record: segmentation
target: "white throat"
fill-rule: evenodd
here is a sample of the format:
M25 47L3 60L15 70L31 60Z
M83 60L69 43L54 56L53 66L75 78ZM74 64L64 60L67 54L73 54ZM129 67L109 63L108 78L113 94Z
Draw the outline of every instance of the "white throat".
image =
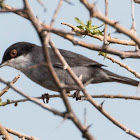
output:
M12 58L12 59L8 61L7 65L16 69L22 71L26 70L30 65L31 56L28 54L26 55L22 55L18 57L14 58Z

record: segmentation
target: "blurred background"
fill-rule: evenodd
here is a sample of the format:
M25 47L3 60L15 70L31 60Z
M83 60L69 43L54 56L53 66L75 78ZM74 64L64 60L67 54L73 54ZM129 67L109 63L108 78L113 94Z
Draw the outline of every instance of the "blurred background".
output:
M58 139L65 140L65 139L69 140L73 139L80 140L82 139L82 135L72 122L68 120L63 121L61 117L56 116L31 102L26 102L24 103L19 103L17 107L12 104L4 107L0 107L0 123L4 126L19 131L28 135L34 136L41 140L54 140ZM71 105L79 119L84 123L84 111L86 108L86 115L87 125L91 124L90 131L97 140L116 140L120 139L135 140L135 138L127 134L107 119L87 101L75 101L75 99L69 98ZM27 20L19 16L12 13L0 13L0 59L1 61L4 51L12 44L22 41L29 42L40 45L40 42L37 34L31 23ZM99 104L105 100L104 105L105 110L128 127L139 133L140 133L140 127L139 123L140 113L140 101L113 99L95 99ZM81 54L107 66L106 69L121 75L135 79L135 76L123 68L100 56L98 52L92 51L78 46L74 46L71 42L53 34L51 36L57 48L68 50ZM75 25L79 25L75 22L74 17L77 17L85 23L89 18L89 13L81 3L77 0L70 0L74 5L70 5L64 2L56 20L54 27L68 31L72 30L68 27L60 24L63 22ZM0 76L10 81L17 75L21 74L20 79L14 85L31 96L37 97L45 93L54 94L58 93L47 90L31 81L23 74L21 72L9 67L4 67L0 69ZM101 83L103 84L88 85L86 88L91 95L107 94L114 95L120 94L125 95L140 96L140 91L135 87L117 83ZM126 28L130 29L132 24L131 11L131 0L109 0L109 18L117 21ZM46 12L43 8L36 0L29 0L31 6L36 16L42 21L47 24L49 24L59 0L44 0L43 2L46 7ZM139 60L137 59L127 59L121 60L119 57L113 56L140 73ZM49 105L58 110L63 111L65 110L62 100L58 98L50 99ZM8 99L15 100L24 98L10 89L7 93L2 96L2 101L6 101ZM135 11L135 16L137 32L138 37L140 34L140 5L134 3ZM23 0L6 0L5 3L16 8L23 8ZM123 35L116 33L112 27L108 27L108 33L110 33L112 37L129 40L129 38ZM77 38L90 43L100 45L104 42L85 36L87 37ZM134 46L128 46L109 44L114 48L122 50L134 50ZM105 0L98 0L96 3L99 10L104 13L105 11ZM94 25L100 25L103 23L93 17L92 21ZM0 82L0 89L2 89L6 86ZM96 2L92 0L89 0L89 2ZM19 138L15 137L13 138L17 139Z

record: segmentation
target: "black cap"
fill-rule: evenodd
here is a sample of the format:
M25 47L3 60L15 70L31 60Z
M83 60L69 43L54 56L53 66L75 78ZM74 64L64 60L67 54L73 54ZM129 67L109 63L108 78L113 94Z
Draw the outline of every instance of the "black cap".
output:
M25 55L32 51L32 48L36 45L26 42L18 42L12 45L5 51L1 64L2 64L7 61L13 58L15 58L22 55Z

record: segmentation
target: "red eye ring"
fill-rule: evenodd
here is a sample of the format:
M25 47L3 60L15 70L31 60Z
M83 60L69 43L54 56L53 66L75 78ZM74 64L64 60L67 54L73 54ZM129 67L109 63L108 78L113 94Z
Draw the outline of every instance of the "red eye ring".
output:
M17 55L17 51L18 50L14 49L10 52L11 57L16 57Z

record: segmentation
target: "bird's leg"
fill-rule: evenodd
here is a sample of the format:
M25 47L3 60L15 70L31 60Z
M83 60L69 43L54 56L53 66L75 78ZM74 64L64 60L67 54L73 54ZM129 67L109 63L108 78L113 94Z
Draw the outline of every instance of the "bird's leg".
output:
M74 99L75 97L77 102L77 100L81 100L80 91L81 90L76 90L76 92L74 92L73 97ZM90 79L84 83L82 84L85 86L89 84L93 81L94 78L92 78ZM78 78L82 80L82 75Z
M76 90L73 95L73 98L76 98L76 101L81 100L80 91L81 90Z
M42 95L42 99L44 103L48 103L49 101L49 95L50 94L46 93Z
M76 90L73 95L73 98L76 98L76 101L81 100L80 91L81 90ZM82 82L83 75L82 74L79 76L79 80Z

